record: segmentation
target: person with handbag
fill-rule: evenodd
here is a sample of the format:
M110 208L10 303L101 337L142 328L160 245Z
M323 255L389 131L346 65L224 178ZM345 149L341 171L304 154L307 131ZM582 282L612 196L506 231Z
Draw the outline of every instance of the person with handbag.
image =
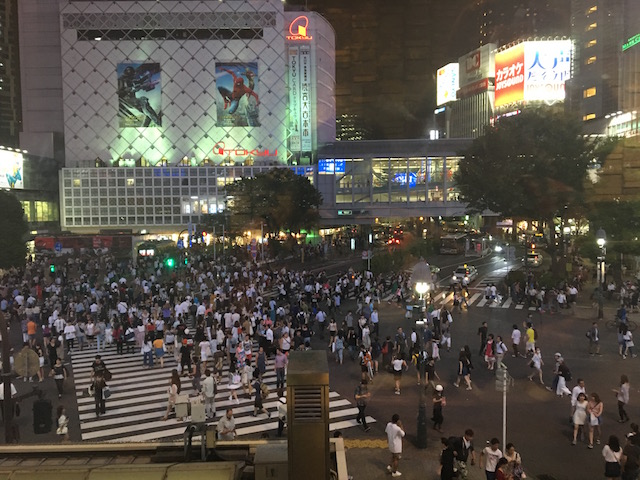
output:
M522 466L522 460L520 454L517 452L513 443L507 443L503 457L507 459L508 463L504 472L512 476L513 480L519 480L527 478Z
M614 435L611 435L607 443L603 448L602 452L605 462L605 478L609 480L614 480L620 478L622 472L621 461L623 451L620 445L618 437Z

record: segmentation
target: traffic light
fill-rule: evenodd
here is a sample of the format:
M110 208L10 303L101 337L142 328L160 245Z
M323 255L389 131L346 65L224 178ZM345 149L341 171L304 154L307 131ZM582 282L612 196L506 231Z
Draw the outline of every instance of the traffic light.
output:
M175 260L172 258L168 258L165 260L165 264L167 268L173 268L175 265Z
M50 271L51 273L55 273L56 268L54 264L50 264Z
M187 265L188 265L188 261L189 262L187 257L185 257L184 260L184 264Z

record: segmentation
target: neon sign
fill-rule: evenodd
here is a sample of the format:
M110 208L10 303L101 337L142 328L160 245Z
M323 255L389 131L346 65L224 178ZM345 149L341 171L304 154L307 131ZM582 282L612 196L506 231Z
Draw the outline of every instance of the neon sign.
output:
M307 36L309 21L308 17L304 16L299 16L290 23L289 30L290 35L285 36L287 40L298 41L305 41L312 40L313 36Z
M623 44L622 47L622 51L625 51L634 46L640 43L640 34L638 34L628 39L628 41Z
M217 142L213 148L213 155L225 156L244 157L248 156L263 157L277 157L278 153L277 148L273 152L268 149L261 150L259 149L253 149L249 150L241 147L232 149L230 148L226 148L224 142Z

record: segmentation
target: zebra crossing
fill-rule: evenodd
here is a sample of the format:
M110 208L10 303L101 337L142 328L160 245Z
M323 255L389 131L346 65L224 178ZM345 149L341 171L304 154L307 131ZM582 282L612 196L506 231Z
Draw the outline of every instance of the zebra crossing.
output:
M485 297L484 292L476 292L466 299L469 307L507 309L512 308L516 310L523 310L536 311L537 307L531 306L527 307L523 304L514 302L511 297L499 297L497 301L493 301ZM436 296L435 301L436 305L451 307L453 304L453 292L442 292Z
M173 355L166 354L163 369L157 361L153 369L143 369L142 355L138 353L117 355L114 346L100 352L102 359L114 377L108 383L112 394L106 402L106 414L96 417L94 397L87 392L91 382L91 365L96 354L96 349L73 353L71 359L75 383L82 440L96 442L137 442L181 439L187 424L171 417L166 421L162 419L167 407L168 389L172 369L178 367ZM270 418L263 414L253 417L253 398L245 398L241 388L238 392L238 402L229 399L229 390L226 381L229 368L225 366L216 397L216 420L207 423L214 426L229 406L233 409L238 436L266 433L274 433L278 426L277 411L276 378L271 358L262 379L273 393L262 403L271 414ZM330 391L329 398L330 431L347 429L359 426L355 419L358 411L353 403L334 391ZM196 394L190 380L183 377L181 394L192 396ZM375 422L375 418L367 417L367 422Z
M480 292L473 292L473 288L470 290L474 293L467 297L467 303L468 307L486 308L509 309L535 311L538 309L533 306L526 306L525 304L514 302L511 297L501 297L496 301L485 298L484 291ZM450 309L453 307L454 296L453 292L447 291L441 291L433 296L433 303L437 308L446 307ZM390 301L394 295L389 296L384 298L383 301Z

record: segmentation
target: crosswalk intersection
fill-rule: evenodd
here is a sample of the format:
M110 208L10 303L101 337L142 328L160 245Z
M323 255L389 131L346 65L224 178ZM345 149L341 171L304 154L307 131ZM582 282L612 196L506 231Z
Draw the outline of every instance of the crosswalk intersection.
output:
M511 297L504 298L504 297L499 298L498 301L492 301L485 298L484 290L481 292L474 292L472 287L470 294L467 298L467 303L468 307L507 309L524 310L535 311L538 309L534 306L526 306L526 304L514 302ZM438 308L445 306L450 309L453 307L454 293L447 291L442 291L434 295L433 299L434 305ZM383 298L383 301L391 301L393 294Z
M176 362L172 355L165 355L164 368L160 368L157 362L153 369L144 369L141 353L117 355L114 346L99 353L114 377L108 383L112 394L106 402L106 414L96 417L94 398L87 392L91 382L91 364L96 354L96 349L73 352L72 361L81 430L82 440L96 442L134 442L181 439L187 424L171 417L165 421L161 419L167 408L167 392L172 368L176 368ZM265 408L272 413L270 418L263 414L253 417L253 397L249 400L239 390L238 395L239 403L229 399L229 390L226 381L228 370L225 366L216 397L216 419L207 423L215 426L219 417L225 413L227 407L232 407L238 436L266 433L274 434L278 425L277 415L276 377L273 368L273 359L269 359L263 379L272 393L263 403ZM358 411L351 401L331 390L330 395L329 430L342 430L359 426L355 419ZM189 378L183 377L181 394L196 395ZM367 417L367 423L375 422L375 418Z

